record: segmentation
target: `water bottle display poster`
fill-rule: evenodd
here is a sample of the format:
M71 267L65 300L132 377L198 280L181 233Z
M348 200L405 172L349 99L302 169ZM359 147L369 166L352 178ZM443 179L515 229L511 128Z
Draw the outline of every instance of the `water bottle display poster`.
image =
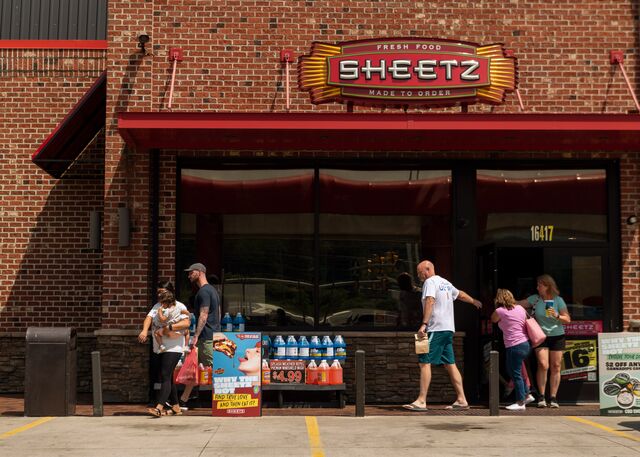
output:
M212 399L212 415L219 417L259 417L261 413L261 332L223 332L224 339L218 339L214 337Z
M640 333L600 333L598 337L598 350L600 414L614 416L640 416Z

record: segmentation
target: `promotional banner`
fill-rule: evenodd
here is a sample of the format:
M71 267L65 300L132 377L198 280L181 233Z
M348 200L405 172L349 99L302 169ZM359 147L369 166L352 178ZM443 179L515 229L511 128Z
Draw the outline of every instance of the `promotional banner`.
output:
M220 417L259 417L261 413L261 332L224 332L224 338L217 338L218 334L214 335L212 401L212 415Z
M561 378L564 382L566 380L597 381L597 341L594 339L576 339L574 340L567 340L566 344L566 348L563 354L561 369Z
M601 415L640 415L640 333L602 333L598 335L599 357L599 388L600 410Z

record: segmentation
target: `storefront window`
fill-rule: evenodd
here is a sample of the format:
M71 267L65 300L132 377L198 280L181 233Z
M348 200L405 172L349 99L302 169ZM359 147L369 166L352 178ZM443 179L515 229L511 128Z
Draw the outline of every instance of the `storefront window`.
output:
M551 251L547 257L547 269L552 272L562 295L568 307L569 312L573 320L603 320L603 309L604 303L602 277L602 257L598 255L581 255L574 253L562 253L558 255Z
M320 259L320 323L337 327L388 327L413 328L422 316L419 291L412 286L416 266L426 251L442 250L443 257L450 258L450 189L450 172L409 170L392 171L320 170L320 213L319 217Z
M257 327L310 326L314 325L313 289L313 170L183 170L181 180L181 236L179 258L180 267L184 268L197 259L205 264L210 272L220 275L224 311L234 314L241 311L249 324ZM192 293L187 284L181 291L181 297L187 297Z
M451 173L447 171L404 170L400 171L307 170L203 170L183 169L181 173L180 200L180 235L178 241L178 267L182 270L195 261L202 261L211 272L220 276L224 310L232 313L243 312L250 328L313 327L358 328L414 328L421 317L420 296L415 277L415 266L425 256L439 260L441 272L448 271L451 258ZM187 300L193 291L184 280L180 292L182 300Z
M525 240L534 244L560 242L590 242L607 240L607 205L606 174L605 170L528 170L524 171L502 170L477 170L477 200L478 234L479 240L486 241L509 240Z

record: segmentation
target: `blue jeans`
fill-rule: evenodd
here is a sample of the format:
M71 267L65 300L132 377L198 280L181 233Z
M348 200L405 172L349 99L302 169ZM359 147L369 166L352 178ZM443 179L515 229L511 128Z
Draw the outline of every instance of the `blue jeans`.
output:
M525 386L522 374L522 363L528 356L531 348L529 342L527 341L517 345L507 348L506 349L506 368L514 383L516 395L516 399L520 402L523 402L528 394L528 390Z

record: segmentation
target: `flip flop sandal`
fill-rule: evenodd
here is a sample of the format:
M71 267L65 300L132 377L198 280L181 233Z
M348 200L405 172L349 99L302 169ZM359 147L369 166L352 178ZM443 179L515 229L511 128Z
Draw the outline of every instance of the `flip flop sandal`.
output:
M158 408L148 408L147 411L149 414L157 418L159 418L163 415L163 411Z
M458 403L453 403L453 404L446 407L445 409L450 410L467 410L470 408L469 405L462 405Z
M425 407L421 407L417 405L412 403L413 404L406 404L402 406L403 408L411 411L420 412L428 411L429 410Z
M164 411L166 415L171 416L178 416L183 414L178 404L174 406L171 406L171 408Z

